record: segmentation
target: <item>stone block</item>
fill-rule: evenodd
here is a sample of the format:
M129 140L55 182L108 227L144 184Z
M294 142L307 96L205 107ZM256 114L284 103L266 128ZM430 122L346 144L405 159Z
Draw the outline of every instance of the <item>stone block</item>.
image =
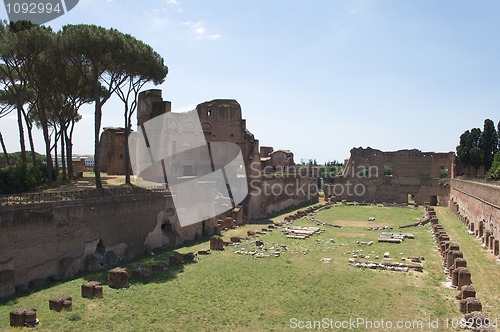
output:
M196 262L198 259L197 254L193 252L189 252L189 253L184 254L183 258L185 262Z
M28 326L32 327L38 323L36 316L36 308L32 307L25 307L21 308L16 308L10 312L10 327L21 327Z
M468 323L470 329L473 331L490 332L490 331L495 332L496 329L493 325L494 320L489 320L487 314L481 311L474 311L470 313L466 313L463 317L464 321Z
M141 280L145 280L149 279L150 275L149 274L146 270L139 268L140 269L133 270L131 275L133 279Z
M457 287L458 287L459 273L462 269L466 269L462 267L460 267L455 269L454 269L452 273L452 286Z
M470 297L473 298L475 298L476 294L475 288L471 285L464 285L466 286L462 286L461 289L460 293L461 295L461 299L466 299Z
M114 288L128 288L129 286L128 277L128 273L126 269L124 268L117 267L109 271L108 276L108 283L109 287Z
M93 281L89 281L91 282L84 283L81 287L81 294L83 298L90 298L88 299L97 298L102 298L103 296L102 284L101 282Z
M198 255L208 255L212 252L209 251L211 250L206 248L204 249L202 249L198 250Z
M462 286L471 285L472 281L471 280L471 275L470 271L466 268L457 268L458 271L459 269L458 276L458 280L457 287L461 288Z
M152 266L152 271L155 272L163 272L168 270L168 265L166 263L162 262L151 265Z
M466 304L466 313L470 313L476 311L482 311L482 305L480 301L476 298L468 298L465 300Z
M180 265L184 263L183 260L183 256L179 255L172 255L174 256L169 256L169 266L171 266Z
M210 249L213 250L224 250L224 242L220 236L215 235L210 238Z
M241 238L237 236L234 236L230 238L230 241L234 243L239 243L241 242Z
M63 310L70 311L72 310L72 297L65 295L61 295L53 297L49 301L49 309L52 310L59 312Z
M446 263L446 267L450 268L453 264L455 259L458 258L463 258L463 254L461 251L457 250L450 250L449 248L446 258L447 258ZM450 247L451 249L451 246Z

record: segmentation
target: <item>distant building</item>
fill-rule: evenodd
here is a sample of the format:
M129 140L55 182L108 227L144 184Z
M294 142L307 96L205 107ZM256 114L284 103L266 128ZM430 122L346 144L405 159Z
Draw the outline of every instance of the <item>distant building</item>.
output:
M83 157L82 159L85 167L89 168L93 168L95 165L95 159L92 157Z
M269 171L270 170L274 171L279 170L283 170L287 168L295 165L294 161L294 157L293 153L289 150L282 150L284 149L274 151L272 147L262 146L260 149L260 160L262 164L264 169Z
M104 127L100 137L100 170L107 173L109 175L125 175L125 129L121 127Z

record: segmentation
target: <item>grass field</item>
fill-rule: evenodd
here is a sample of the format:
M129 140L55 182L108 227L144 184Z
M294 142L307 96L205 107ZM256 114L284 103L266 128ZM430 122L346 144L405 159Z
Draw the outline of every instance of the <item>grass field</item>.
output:
M0 329L8 329L9 310L22 306L35 306L40 323L35 330L50 331L273 331L291 330L301 322L324 320L323 323L333 324L358 318L368 319L372 324L392 323L395 330L404 330L396 327L398 320L414 327L405 330L433 331L460 330L446 327L446 319L450 324L461 317L454 295L456 291L445 288L440 257L433 242L429 226L403 230L415 234L415 239L407 239L401 244L378 244L376 240L380 231L368 231L367 226L397 226L414 222L424 211L401 208L335 206L316 215L322 221L343 225L342 229L323 226L324 232L305 240L287 239L280 230L259 237L269 247L278 244L285 244L290 248L278 257L257 258L235 254L237 248L229 247L224 251L200 257L199 262L171 268L165 273L154 273L148 282L132 281L129 289L117 290L104 286L104 299L87 300L80 297L80 285L87 280L106 281L106 272L84 276L2 302L0 309ZM467 234L465 229L447 209L437 208L438 217L452 239L460 245L469 263L473 281L484 309L492 317L499 317L500 266L496 265L494 257L483 250L478 242ZM424 272L400 272L359 269L348 265L349 251L361 249L367 254L381 255L388 250L393 260L400 261L402 256L425 256ZM173 249L163 248L154 254L123 265L130 270L139 267L150 269L152 262L167 261ZM61 294L73 296L73 311L57 313L48 310L48 298ZM243 235L250 229L258 230L264 225L247 225L224 233L223 237L228 240L230 236ZM207 240L175 249L178 253L184 253L208 247ZM390 329L362 324L358 330L384 331ZM358 247L355 241L375 241L374 246ZM312 222L301 218L295 225L316 226ZM429 329L428 322L437 320L439 324L437 329ZM256 246L249 240L240 246L250 249ZM320 258L333 258L330 264L320 262ZM368 217L376 217L375 221L369 222ZM282 220L284 216L279 216L274 220Z

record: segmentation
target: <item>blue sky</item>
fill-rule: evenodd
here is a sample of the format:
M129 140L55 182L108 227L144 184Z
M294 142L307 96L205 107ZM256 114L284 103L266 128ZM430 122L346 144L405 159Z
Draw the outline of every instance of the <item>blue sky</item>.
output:
M364 1L318 0L154 0L140 1L118 0L80 0L79 4L68 13L48 23L56 31L66 24L94 24L118 29L146 42L162 55L169 68L167 79L161 86L165 99L172 101L174 109L187 110L202 102L218 98L236 99L241 104L247 127L264 146L293 150L296 162L302 159L316 159L321 162L348 158L351 147L368 146L382 150L413 149L443 152L454 151L462 132L473 127L482 127L485 118L500 121L500 1L393 0ZM77 124L74 141L74 153L92 153L93 112L90 106L82 110L83 120ZM104 105L103 126L123 126L122 106L115 98ZM10 151L19 150L15 118L10 117L0 120L0 128ZM43 140L38 132L36 148L43 151ZM6 18L5 8L1 7L1 17Z

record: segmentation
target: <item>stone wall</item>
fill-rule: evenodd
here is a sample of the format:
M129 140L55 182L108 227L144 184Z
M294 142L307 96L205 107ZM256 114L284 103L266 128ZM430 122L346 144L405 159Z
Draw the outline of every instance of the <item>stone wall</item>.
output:
M487 247L494 255L499 256L500 252L499 244L500 238L500 186L459 179L451 179L450 192L450 208L468 228L470 233L480 239L485 247Z
M300 196L296 197L290 197L286 195L269 196L261 195L264 191L262 185L266 185L270 181L274 183L279 180L263 179L263 169L265 165L260 159L259 142L247 128L246 120L242 118L242 110L240 104L235 99L216 99L196 105L196 109L205 141L211 147L218 142L228 142L237 144L240 148L245 168L248 186L248 195L242 203L244 215L247 220L257 219L280 210L280 205L284 210L290 206L305 204L311 198ZM161 114L172 112L170 102L163 101L161 90L149 90L140 92L137 119L139 125ZM178 176L201 176L196 172L201 169L206 173L206 165L210 166L210 160L207 156L203 156L199 153L194 153L183 159L179 157L168 167L178 167ZM275 152L276 165L280 163L286 166L293 165L293 152L286 150L279 150ZM182 113L175 113L179 127L186 125L188 121L184 121ZM274 151L271 147L263 147L262 153ZM179 145L186 142L174 142ZM182 170L190 171L184 174ZM301 178L299 182L306 180ZM273 159L270 154L269 159Z
M335 178L333 184L324 186L325 196L333 195L338 199L354 200L358 201L407 203L409 194L413 196L415 202L419 204L429 202L433 205L439 205L446 206L449 199L449 178L453 172L454 152L445 153L423 152L415 149L386 152L370 148L353 148L349 159L346 164L344 174Z
M176 245L186 241L213 234L217 223L215 219L205 221L186 227L181 228L175 214L175 210L170 196L163 194L147 194L122 197L114 197L57 203L2 207L0 214L0 298L14 293L16 288L21 289L42 283L49 279L60 279L70 277L80 271L90 271L113 265L123 259L128 259L166 244Z
M319 202L317 179L308 177L303 177L296 174L294 175L266 175L262 176L261 187L254 192L260 194L261 210L261 217L268 216L292 207L298 207L307 203L313 204Z
M103 129L100 138L100 159L101 171L105 172L109 175L125 175L125 128L118 128L108 127Z

